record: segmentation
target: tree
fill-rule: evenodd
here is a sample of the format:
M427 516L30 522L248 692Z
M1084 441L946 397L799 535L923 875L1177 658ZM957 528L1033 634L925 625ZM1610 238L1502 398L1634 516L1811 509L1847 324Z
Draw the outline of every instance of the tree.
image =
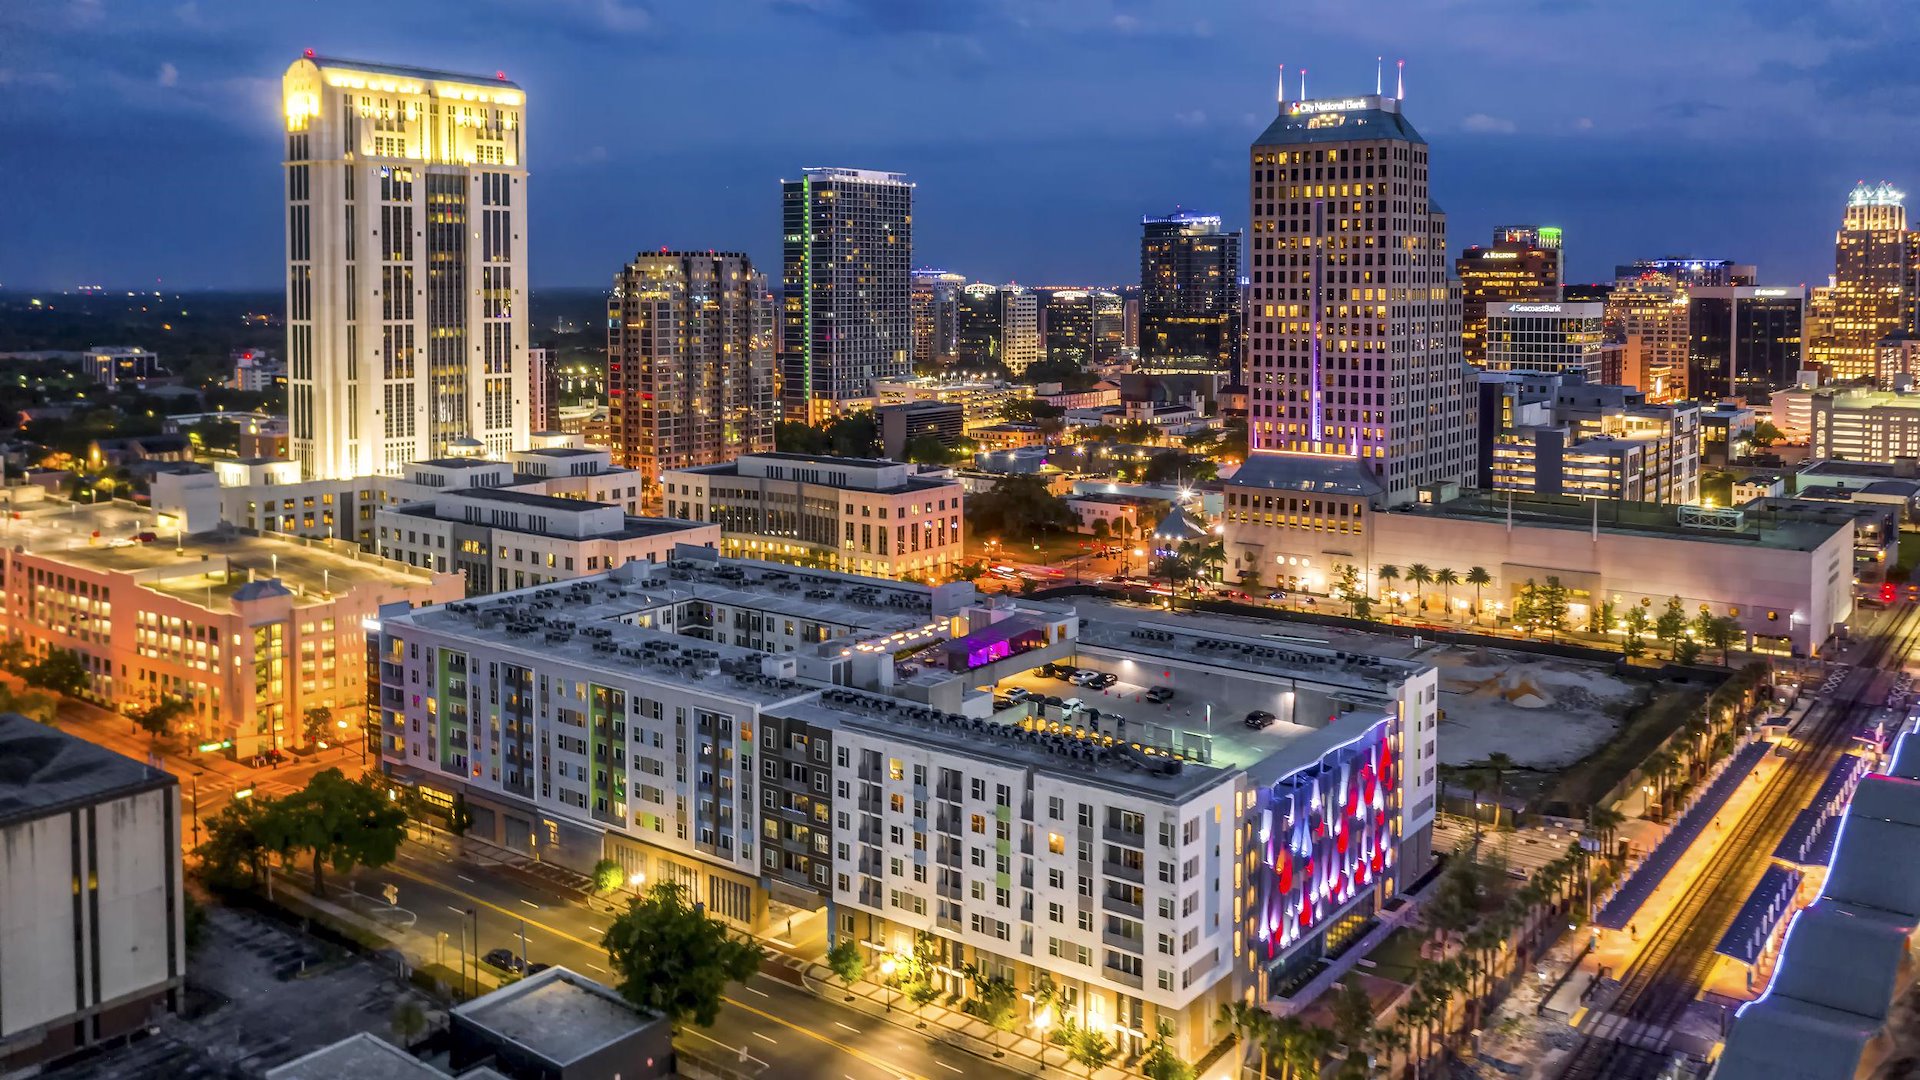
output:
M1493 826L1497 832L1500 824L1500 801L1504 793L1504 781L1506 773L1514 768L1514 761L1505 752L1492 752L1486 759L1485 766L1491 774L1494 791L1495 808Z
M1668 779L1677 762L1673 755L1665 750L1655 750L1644 759L1641 766L1642 774L1654 780L1656 789L1656 796L1661 806L1662 816L1665 810Z
M1475 598L1473 614L1477 617L1482 609L1482 589L1491 583L1491 576L1484 567L1474 566L1469 569L1464 579L1466 583L1473 586L1475 590Z
M1569 592L1557 576L1549 576L1538 598L1539 606L1535 618L1556 636L1565 629L1569 613Z
M474 816L462 793L456 793L448 812L448 832L457 837L463 837L474 823Z
M1679 640L1683 637L1687 624L1687 619L1680 599L1674 595L1667 603L1662 613L1655 622L1654 628L1657 639L1668 646L1670 657L1674 654Z
M1761 419L1756 421L1750 440L1755 447L1766 448L1783 439L1784 435L1777 426L1767 419Z
M1115 1053L1115 1049L1104 1034L1090 1027L1078 1028L1068 1049L1072 1059L1086 1068L1088 1077L1111 1061Z
M1704 614L1697 622L1697 633L1707 644L1719 650L1721 667L1729 666L1729 654L1732 647L1741 641L1743 632L1737 620L1729 616L1708 617Z
M1194 1073L1192 1066L1174 1054L1168 1044L1174 1029L1170 1021L1163 1017L1157 1023L1155 1038L1150 1045L1142 1063L1142 1072L1151 1080L1192 1080Z
M1234 1000L1220 1004L1217 1016L1218 1023L1233 1030L1235 1039L1241 1048L1242 1073L1247 1059L1257 1046L1261 1053L1260 1078L1265 1080L1269 1038L1276 1019L1264 1009L1243 1000Z
M745 980L759 970L766 954L760 944L730 936L725 925L689 902L685 887L676 882L658 882L629 904L602 936L612 970L620 978L616 989L633 1005L667 1016L675 1028L689 1020L704 1028L715 1021L727 983Z
M425 1031L428 1022L425 1012L417 1001L411 997L406 997L396 1004L390 1017L390 1025L402 1048L408 1047L416 1037Z
M1511 614L1515 624L1529 634L1534 630L1538 622L1540 609L1539 593L1540 589L1533 578L1528 578L1525 583L1516 593Z
M1646 653L1647 645L1641 637L1629 635L1622 643L1623 656L1628 660L1637 659Z
M32 689L17 691L0 683L0 712L15 713L49 726L54 725L57 719L59 702L57 698L46 692Z
M302 732L304 744L312 748L329 738L333 722L333 713L330 707L322 705L308 708L302 713Z
M1423 586L1433 583L1434 578L1432 570L1423 563L1415 563L1407 567L1405 571L1405 579L1415 586L1415 594L1414 598L1416 611L1425 611Z
M1460 576L1452 568L1442 568L1434 572L1433 582L1443 587L1443 613L1449 613L1451 609L1451 587L1460 584Z
M1649 628L1650 622L1644 605L1630 605L1623 621L1629 642L1639 643ZM1638 649L1628 655L1638 655Z
M1356 979L1343 984L1331 1004L1334 1034L1345 1047L1346 1058L1350 1062L1356 1059L1364 1063L1378 1035L1374 1027L1375 1012L1372 1000Z
M91 686L91 673L78 653L68 649L53 648L41 659L28 665L22 674L27 685L42 688L67 697L78 696Z
M1012 982L999 976L983 977L975 976L976 996L970 1004L972 1013L996 1033L994 1056L1002 1056L1003 1052L998 1044L997 1033L1013 1030L1017 1023L1018 991Z
M191 705L181 698L171 695L167 695L148 705L137 708L129 715L135 724L150 735L155 746L168 734L175 718L191 713Z
M285 815L279 812L276 800L268 795L231 801L213 818L206 823L206 839L198 849L204 870L214 882L228 886L257 885L265 880L269 856L287 853L289 843Z
M1392 585L1400 578L1399 568L1391 564L1382 564L1375 573L1381 584L1383 594L1382 599L1387 599L1393 591Z
M1112 537L1112 522L1106 518L1097 518L1091 528L1091 534L1097 541L1106 542Z
M594 891L609 892L619 888L625 881L625 874L621 866L615 859L603 858L596 862L590 874Z
M1615 605L1609 601L1591 609L1591 617L1588 629L1589 633L1603 636L1609 633L1616 620Z
M1703 648L1700 642L1690 637L1683 637L1678 640L1674 650L1674 659L1681 664L1692 665L1699 661Z
M966 507L969 528L974 534L1010 541L1037 541L1041 536L1072 531L1078 526L1078 518L1066 504L1048 491L1045 480L1037 475L1018 474L1001 477L991 490L969 498Z
M907 440L902 451L903 460L910 462L939 465L947 464L957 458L955 452L936 436L929 434L922 434Z
M276 811L284 816L288 848L311 854L313 884L316 895L323 895L323 869L327 866L345 874L357 866L375 868L389 864L397 857L407 818L406 812L375 785L373 778L349 779L336 767L315 774L305 788L277 802Z
M864 976L867 965L866 953L858 941L850 937L844 937L825 954L828 966L849 988ZM853 1000L850 993L846 1000Z

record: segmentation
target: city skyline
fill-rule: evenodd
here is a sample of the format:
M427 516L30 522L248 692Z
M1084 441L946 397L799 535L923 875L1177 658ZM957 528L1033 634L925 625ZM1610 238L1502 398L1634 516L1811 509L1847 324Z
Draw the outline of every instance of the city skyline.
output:
M49 150L0 176L0 200L38 207L0 259L0 282L12 287L131 286L270 288L279 262L272 146L280 120L275 75L299 49L508 74L530 90L534 129L530 270L534 287L593 286L637 248L738 249L771 266L780 234L771 186L807 164L839 164L907 173L920 184L916 263L943 265L981 281L1125 282L1137 217L1176 204L1222 215L1229 229L1247 222L1234 155L1263 124L1256 103L1280 62L1310 67L1309 96L1366 92L1374 55L1408 56L1408 95L1435 147L1436 199L1449 213L1455 251L1507 220L1542 220L1566 229L1570 281L1600 280L1614 264L1673 253L1736 259L1781 282L1823 281L1834 208L1857 179L1917 182L1894 155L1914 77L1872 59L1912 36L1889 5L1703 12L1648 8L1632 46L1651 63L1707 30L1740 46L1690 61L1652 87L1619 83L1619 13L1596 9L1458 18L1417 3L1371 25L1393 27L1398 43L1362 26L1280 37L1278 15L1224 2L1197 12L1161 3L1073 3L1038 15L993 5L928 15L851 3L739 4L714 19L604 0L534 14L502 4L475 30L435 27L433 49L417 49L425 16L395 12L374 33L334 34L288 15L203 2L138 12L95 2L0 17L17 50L0 60L0 135ZM717 62L736 63L741 76L656 128L608 116L593 103ZM1539 51L1576 38L1596 47L1557 55L1556 84L1524 99L1500 92L1499 65L1475 61L1489 49ZM819 129L795 129L778 106L787 56L820 56L817 92L845 103ZM854 80L903 82L905 95L849 95ZM131 154L139 185L122 169L73 167ZM1060 108L1092 113L1061 137ZM220 199L203 195L210 168L222 178ZM1112 180L1088 182L1095 164L1114 165ZM109 77L82 75L105 59Z

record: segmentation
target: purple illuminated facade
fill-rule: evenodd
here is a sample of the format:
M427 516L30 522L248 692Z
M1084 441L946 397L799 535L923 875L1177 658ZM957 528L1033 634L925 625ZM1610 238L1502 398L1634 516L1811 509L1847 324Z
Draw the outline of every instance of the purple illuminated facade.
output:
M1263 960L1272 960L1320 931L1354 899L1393 877L1399 846L1401 818L1397 719L1384 716L1354 739L1326 753L1319 760L1259 789L1252 825L1259 854L1259 880L1255 883L1251 933Z

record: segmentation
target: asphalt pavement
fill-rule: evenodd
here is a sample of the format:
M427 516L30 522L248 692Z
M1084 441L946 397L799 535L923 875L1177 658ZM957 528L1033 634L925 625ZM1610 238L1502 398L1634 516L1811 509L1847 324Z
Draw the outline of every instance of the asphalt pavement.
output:
M803 976L772 950L761 973L730 988L716 1023L703 1031L688 1027L685 1038L708 1047L714 1060L757 1075L832 1080L951 1080L962 1076L1001 1080L1024 1076L962 1049L933 1042L912 1028L910 1012L898 1010L899 1024L845 1006L796 986ZM367 899L358 907L384 906L384 888L392 885L398 911L389 915L430 936L445 933L444 956L448 968L461 968L463 946L478 925L478 954L505 947L533 962L562 965L604 982L614 981L599 941L612 917L609 904L586 905L566 890L409 842L395 865L351 874L351 887Z

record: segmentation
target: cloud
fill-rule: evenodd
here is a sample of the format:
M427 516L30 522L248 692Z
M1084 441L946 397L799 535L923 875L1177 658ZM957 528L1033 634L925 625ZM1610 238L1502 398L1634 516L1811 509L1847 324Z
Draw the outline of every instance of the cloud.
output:
M1579 117L1574 124L1576 130L1583 131L1591 131L1594 127L1594 121L1588 117Z
M1132 33L1138 31L1141 27L1141 23L1138 17L1125 13L1119 13L1112 16L1111 24L1116 31L1123 33Z
M35 88L55 90L65 89L69 83L65 77L56 73L40 71L19 71L9 68L0 68L0 87Z
M1208 122L1208 116L1204 110L1196 108L1188 111L1177 112L1173 115L1173 119L1182 126L1192 128L1204 127Z
M574 25L614 34L627 35L647 33L655 28L654 14L647 7L632 0L549 0L538 5L544 15L558 15L561 20Z
M1483 113L1475 113L1466 117L1461 124L1462 129L1468 132L1486 134L1513 134L1518 129L1512 120Z
M574 165L592 165L606 162L610 154L604 145L593 145L583 152L577 155L571 160Z
M179 72L176 66L170 62L164 62L160 67L157 77L158 84L163 87L173 87L177 85L179 80Z

